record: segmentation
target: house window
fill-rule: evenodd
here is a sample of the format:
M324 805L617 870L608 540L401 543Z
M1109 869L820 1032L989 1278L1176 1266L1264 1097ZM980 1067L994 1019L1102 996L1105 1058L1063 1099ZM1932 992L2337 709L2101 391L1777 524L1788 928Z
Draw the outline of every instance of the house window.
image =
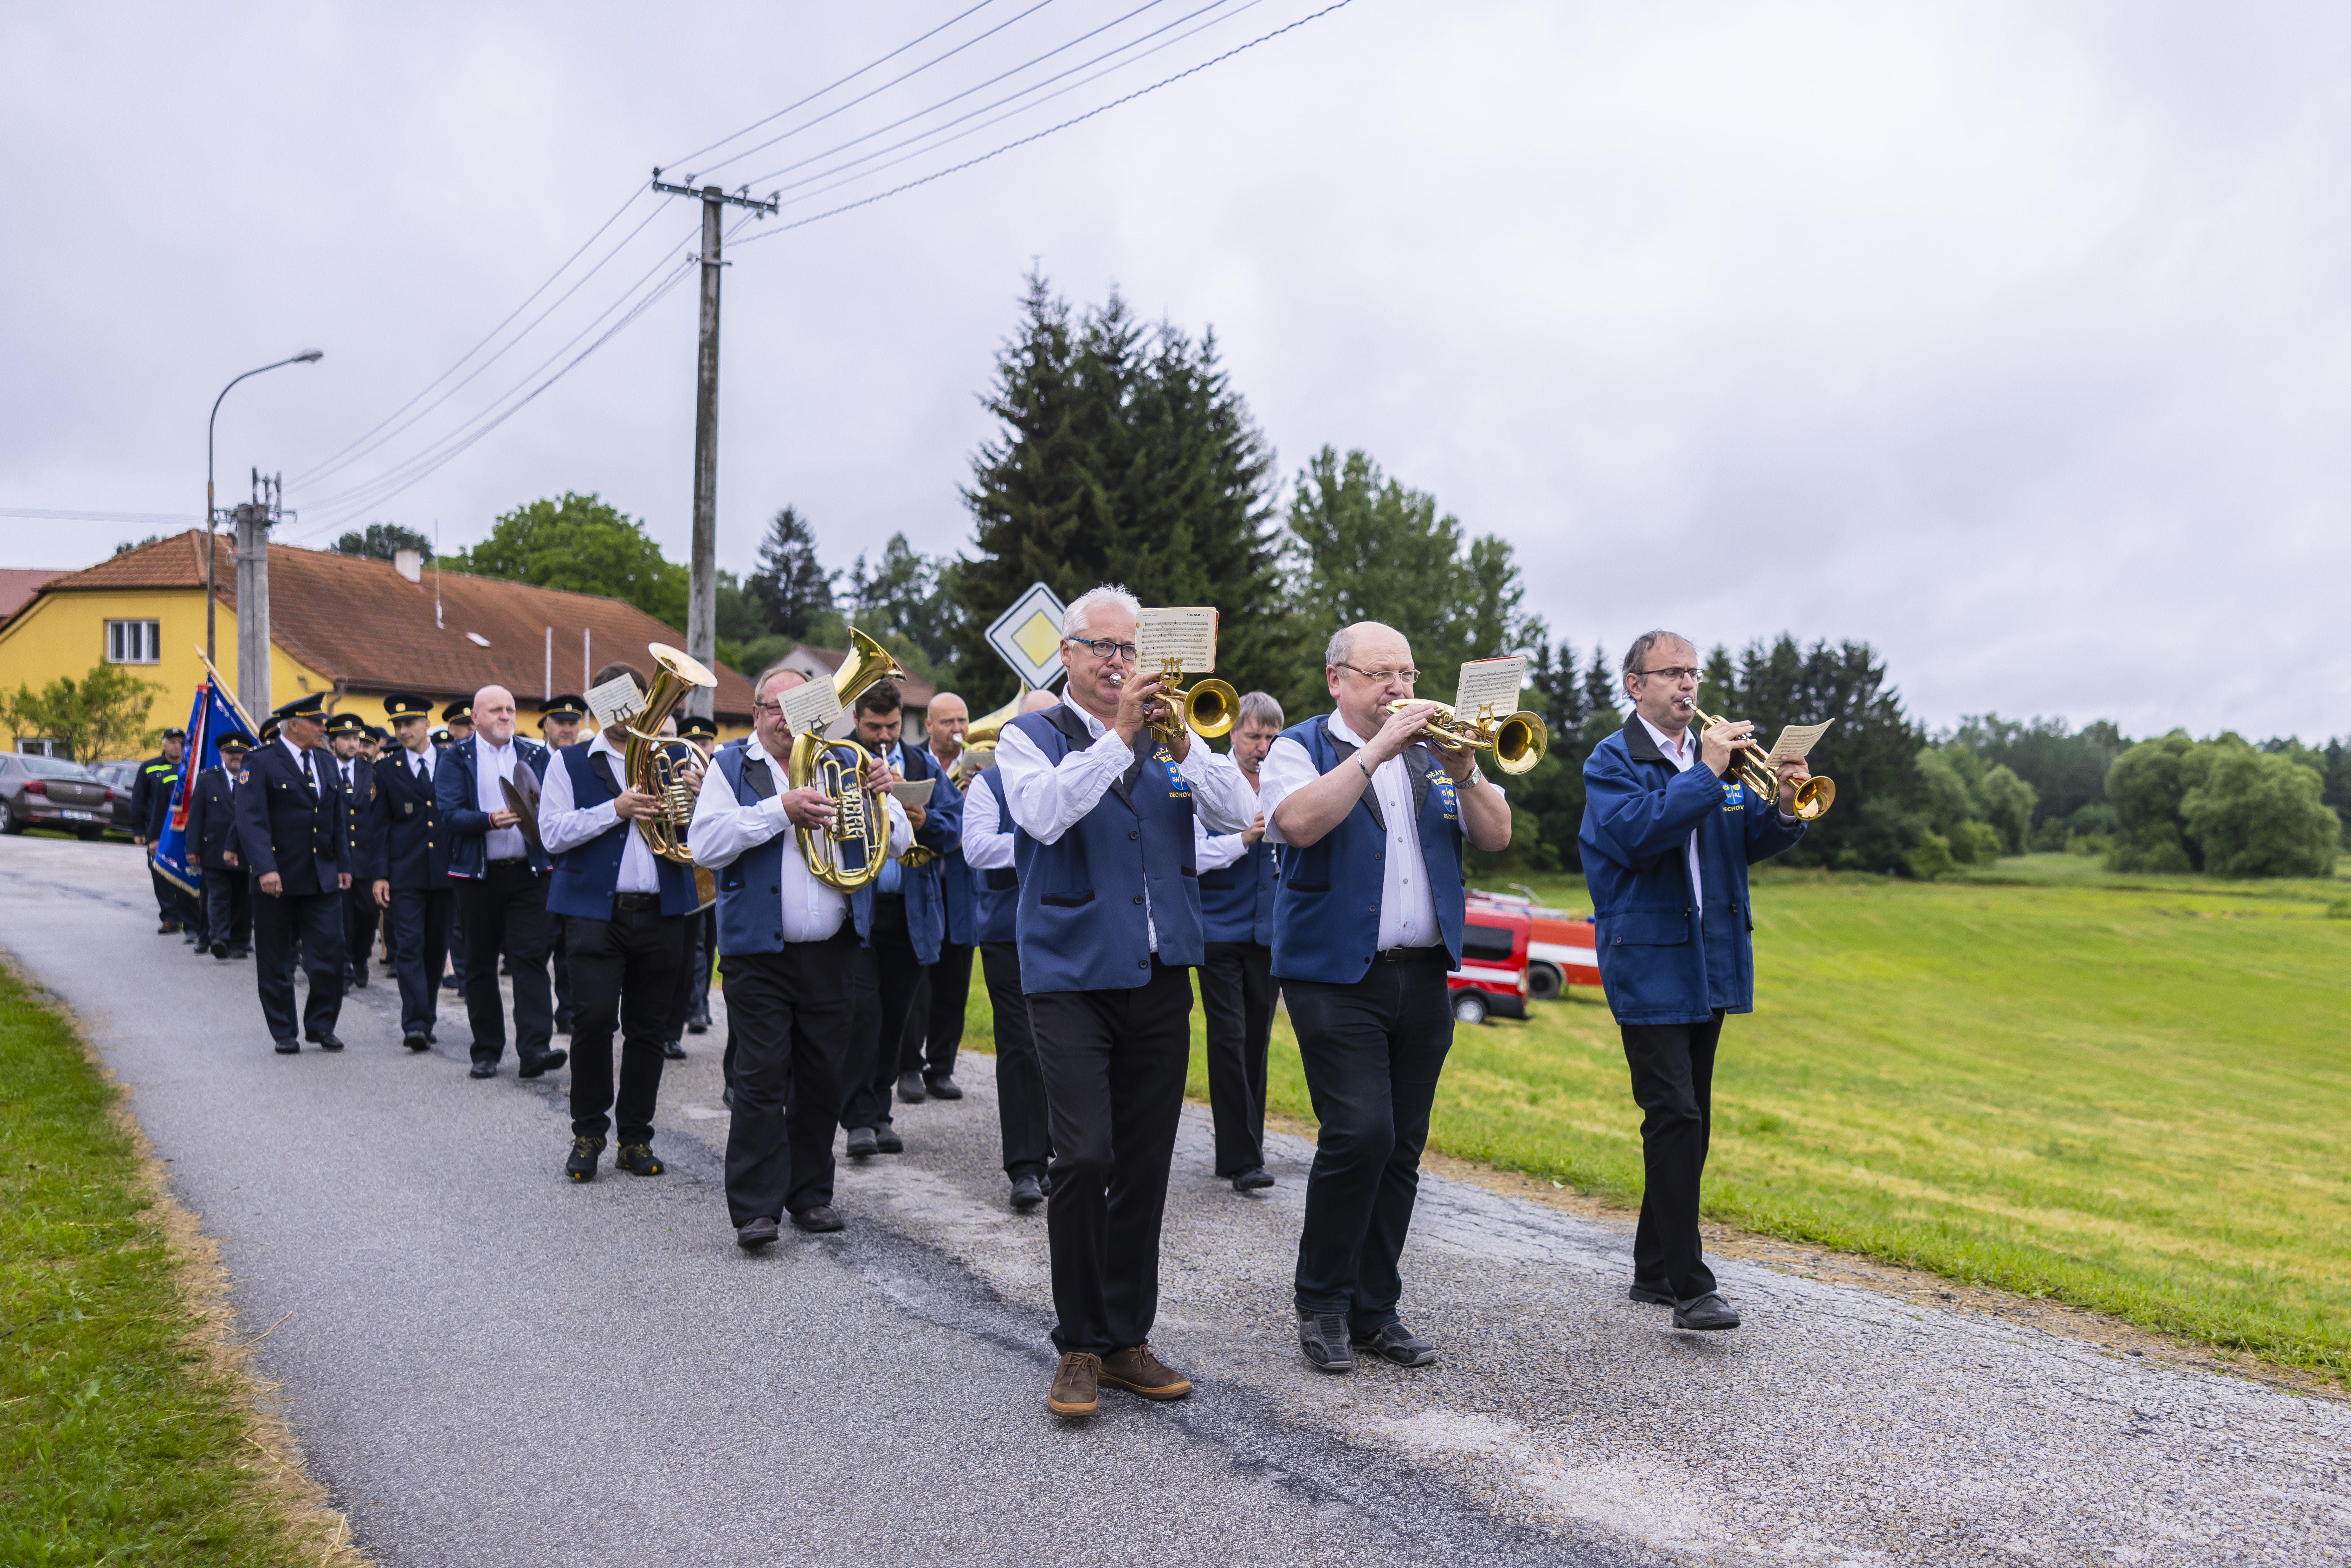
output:
M110 620L105 622L107 662L116 664L154 664L160 662L160 622L153 620Z

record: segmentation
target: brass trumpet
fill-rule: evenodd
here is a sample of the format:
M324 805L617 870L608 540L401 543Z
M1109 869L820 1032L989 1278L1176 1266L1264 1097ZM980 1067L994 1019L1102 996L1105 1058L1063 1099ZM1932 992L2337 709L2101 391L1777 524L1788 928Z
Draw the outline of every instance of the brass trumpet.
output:
M1238 694L1228 683L1212 676L1201 679L1187 690L1177 686L1183 674L1181 659L1165 659L1161 662L1160 677L1165 686L1147 724L1154 734L1164 743L1173 743L1180 728L1187 727L1204 738L1219 738L1231 729L1238 715Z
M1464 720L1450 705L1439 703L1420 733L1420 738L1440 751L1493 750L1497 769L1510 776L1529 772L1541 761L1547 749L1547 727L1541 716L1525 709L1498 719L1485 706L1471 719ZM1388 704L1385 710L1392 714L1417 705L1419 699L1403 699Z
M1734 774L1749 790L1763 799L1776 800L1778 790L1777 773L1764 749L1751 739L1734 748ZM1834 803L1837 789L1832 778L1813 775L1796 788L1792 815L1808 822L1824 814ZM1729 721L1705 713L1693 706L1693 715L1702 732Z
M795 790L816 785L832 804L834 814L829 829L797 828L798 842L810 874L829 886L852 893L878 877L885 859L889 831L885 796L864 787L863 775L872 755L855 741L798 733L787 764L788 787ZM852 707L859 695L883 679L904 679L904 673L871 636L851 628L852 653L832 679L842 707Z

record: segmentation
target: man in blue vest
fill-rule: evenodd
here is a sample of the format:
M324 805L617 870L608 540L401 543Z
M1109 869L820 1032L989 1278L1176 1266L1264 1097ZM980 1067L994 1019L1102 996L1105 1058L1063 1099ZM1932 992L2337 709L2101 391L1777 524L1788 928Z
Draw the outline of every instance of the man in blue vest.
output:
M624 756L609 729L558 753L545 783L538 818L541 840L554 861L546 904L567 936L575 1008L569 1051L573 1145L564 1169L573 1182L591 1181L617 1112L618 1167L635 1176L659 1176L664 1167L650 1148L669 1019L689 945L687 923L697 901L691 869L653 853L636 824L653 815L661 802L626 779ZM643 676L632 666L616 662L599 670L590 685L599 688L626 674L643 692ZM614 1093L612 1042L616 1026L622 1035L617 1104ZM688 786L699 788L699 768L687 769Z
M828 831L836 810L822 789L788 788L793 736L778 698L800 679L797 672L772 665L754 683L753 737L718 747L697 798L689 840L697 862L718 875L718 943L732 1042L732 1108L726 1157L727 1203L739 1247L753 1250L776 1241L784 1214L802 1231L839 1231L844 1223L833 1207L832 1138L839 1120L852 1017L858 936L849 895L812 875L799 842L799 830ZM901 854L913 840L906 815L885 793L893 780L878 758L865 775L866 789L880 791L890 826L883 852Z
M1264 1166L1263 1137L1267 1064L1277 990L1270 966L1279 847L1266 841L1262 811L1241 834L1213 835L1198 829L1198 865L1206 956L1197 983L1205 1018L1207 1077L1215 1137L1215 1171L1240 1193L1275 1186ZM1283 727L1282 708L1270 694L1256 690L1241 695L1231 736L1230 755L1255 795L1263 760Z
M939 860L945 919L937 959L928 967L909 1022L904 1067L920 1073L912 1082L902 1074L900 1091L919 1090L918 1098L958 1100L964 1093L952 1076L964 1030L974 946L974 891L967 864L956 848L949 848ZM925 757L939 778L952 789L963 751L963 736L969 724L967 705L957 694L943 692L935 695L924 716Z
M428 741L433 705L421 695L395 692L383 699L396 743L375 762L376 814L371 837L372 895L387 918L392 968L400 995L403 1044L412 1051L426 1051L435 1039L441 974L446 959L455 894L449 876L450 836L442 826L434 778L442 756Z
M256 980L262 1007L278 1054L298 1053L293 977L298 942L310 983L300 1028L322 1051L340 1051L343 1045L334 1032L344 991L342 894L353 878L343 814L346 798L335 779L324 741L323 694L314 693L280 706L274 715L279 728L247 762L248 784L235 791L240 857L253 880Z
M516 734L516 699L504 686L489 685L478 690L471 702L472 731L444 753L434 777L438 812L452 839L450 874L460 885L458 903L465 930L465 997L472 1033L470 1077L493 1078L506 1050L506 1021L497 984L499 956L504 951L512 971L518 1076L529 1080L565 1064L569 1053L552 1047L553 1009L548 967L551 938L546 904L549 862L543 847L527 836L502 788L515 781L527 796L543 789L550 757L544 747Z
M1392 627L1363 622L1340 630L1326 647L1326 684L1337 711L1291 727L1270 749L1258 792L1271 838L1281 847L1270 971L1280 981L1321 1132L1309 1177L1294 1288L1301 1347L1310 1365L1332 1373L1353 1371L1357 1346L1405 1367L1433 1364L1436 1350L1400 1321L1398 1259L1408 1229L1433 1098L1454 1028L1446 974L1458 967L1464 916L1462 843L1498 852L1510 841L1510 815L1501 791L1479 774L1474 753L1434 750L1419 738L1433 705L1413 699L1417 678L1407 641Z
M445 704L441 713L442 724L431 733L435 750L444 755L451 747L473 734L471 700L465 697ZM449 936L449 973L441 983L443 988L462 993L464 987L465 947L463 901L457 899L452 905Z
M712 1021L709 1002L711 973L716 956L716 904L694 915L688 925L693 949L688 959L682 1032L699 1036L708 1030ZM717 744L717 728L713 719L689 715L678 720L678 736L706 754ZM674 1033L664 1051L669 1060L683 1060L685 1054L680 1035Z
M1188 1062L1191 969L1201 963L1203 941L1194 853L1196 817L1217 833L1244 831L1256 809L1238 768L1179 727L1162 742L1147 722L1166 708L1160 674L1136 669L1137 601L1123 589L1102 587L1079 596L1064 615L1061 654L1070 676L1061 704L1007 724L997 748L1001 789L1016 831L1017 944L1046 1091L1053 1153L1048 1217L1059 1362L1047 1398L1049 1410L1066 1418L1093 1416L1102 1382L1154 1399L1182 1398L1192 1385L1152 1354L1146 1339L1156 1311L1158 1251L1165 1196Z
M972 779L965 793L961 852L972 894L973 932L992 1009L1002 1166L1010 1184L1009 1203L1018 1211L1027 1213L1046 1199L1052 1148L1043 1082L1027 998L1021 984L1016 926L1018 894L1014 827L1004 809L1000 770L991 763ZM1060 700L1050 691L1030 691L1023 700L1022 714L1050 710Z
M1703 1258L1698 1222L1701 1176L1709 1137L1711 1072L1725 1014L1752 1010L1752 963L1747 867L1793 846L1805 828L1792 814L1794 789L1811 775L1801 760L1779 764L1777 801L1754 800L1732 771L1737 748L1752 738L1752 724L1737 720L1690 735L1700 671L1695 645L1662 629L1637 638L1625 656L1621 675L1635 709L1621 731L1597 745L1584 766L1586 801L1578 842L1595 915L1597 958L1611 1010L1620 1025L1636 1103L1643 1108L1645 1188L1634 1248L1633 1301L1673 1306L1677 1329L1729 1330L1740 1323Z

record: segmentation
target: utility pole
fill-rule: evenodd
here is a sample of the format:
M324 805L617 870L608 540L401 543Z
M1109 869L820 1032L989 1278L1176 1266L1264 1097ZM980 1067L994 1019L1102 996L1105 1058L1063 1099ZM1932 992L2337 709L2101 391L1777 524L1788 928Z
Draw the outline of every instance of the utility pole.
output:
M657 193L695 197L703 203L698 361L687 643L687 653L706 666L715 664L716 428L722 250L725 208L731 204L749 209L764 218L778 210L775 195L763 202L747 196L747 190L730 193L715 184L694 188L690 174L684 184L664 183L655 167L652 186ZM713 691L707 687L690 690L683 706L688 714L707 718L713 716Z
M237 596L237 695L246 712L258 719L271 709L269 597L267 571L267 544L270 527L291 517L282 509L282 476L264 476L255 470L252 476L252 500L231 509L235 526Z

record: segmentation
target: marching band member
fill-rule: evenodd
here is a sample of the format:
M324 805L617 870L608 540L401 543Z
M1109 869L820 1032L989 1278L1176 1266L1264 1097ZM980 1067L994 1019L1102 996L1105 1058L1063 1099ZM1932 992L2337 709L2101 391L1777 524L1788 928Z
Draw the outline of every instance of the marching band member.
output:
M1245 830L1256 809L1238 768L1178 728L1165 743L1146 727L1164 690L1160 676L1135 669L1138 601L1120 588L1101 587L1080 596L1064 614L1061 652L1070 674L1063 700L1050 710L1016 718L1002 730L997 754L1005 806L1017 828L1019 960L1044 1079L1053 1152L1048 1216L1059 1361L1046 1401L1057 1416L1092 1416L1101 1382L1156 1400L1183 1397L1192 1385L1152 1354L1146 1340L1156 1311L1158 1248L1166 1186L1187 1067L1192 967L1203 957L1193 839L1195 814L1218 833Z
M1281 983L1321 1133L1308 1183L1294 1289L1301 1347L1309 1364L1332 1373L1352 1372L1358 1345L1406 1367L1433 1364L1437 1351L1400 1321L1397 1260L1408 1229L1433 1098L1454 1028L1446 974L1458 966L1465 903L1460 866L1463 841L1489 852L1508 847L1511 820L1500 789L1479 774L1473 752L1433 750L1418 738L1434 705L1411 701L1416 678L1407 641L1392 628L1366 621L1339 630L1326 647L1326 683L1337 711L1289 727L1268 751L1258 796L1282 864L1274 915L1271 973Z
M352 879L344 820L345 797L323 748L323 694L314 693L275 709L278 735L248 761L249 786L236 791L240 857L253 878L256 979L263 1010L278 1054L298 1053L293 977L298 936L310 984L300 1026L309 1040L329 1052L343 1049L334 1031L343 995L343 894Z
M217 960L249 956L251 946L250 880L239 856L235 794L243 783L248 743L242 735L232 733L219 739L220 764L199 772L193 785L185 842L204 873L200 906L204 915L201 942Z
M1240 1193L1275 1186L1264 1165L1263 1133L1268 1055L1277 990L1270 966L1278 849L1266 839L1261 810L1243 833L1209 835L1203 825L1196 830L1205 946L1198 988L1205 1018L1207 1077L1215 1137L1215 1171ZM1281 707L1270 694L1255 690L1240 696L1228 752L1255 795L1263 759L1284 726Z
M1003 1169L1011 1186L1009 1201L1015 1209L1025 1213L1045 1200L1052 1147L1046 1110L1045 1091L1026 996L1021 986L1015 923L1018 896L1013 824L1004 810L1000 770L992 763L974 778L965 795L960 852L971 887L973 928L993 1013L995 1067ZM1023 700L1022 714L1051 709L1060 700L1050 691L1030 691Z
M379 906L372 894L371 883L360 874L371 864L371 853L362 839L370 831L376 809L374 773L360 755L369 727L356 713L342 713L330 717L326 729L337 782L346 794L345 824L355 876L344 898L346 984L362 989L368 983L368 962L375 938Z
M755 1249L776 1241L784 1214L806 1232L837 1232L844 1223L832 1207L832 1136L839 1119L854 1000L857 936L847 894L810 874L796 830L825 830L835 816L831 801L820 788L789 789L788 772L793 737L778 699L797 674L773 665L754 683L753 737L718 747L699 792L688 838L697 862L718 874L718 941L735 1057L731 1077L733 1105L726 1157L727 1202L739 1247ZM886 764L876 758L863 777L866 789L880 791L889 824L884 853L895 856L913 841L906 815L886 792L892 781Z
M966 860L952 847L938 861L945 913L944 928L937 959L931 967L910 1024L904 1067L919 1070L925 1097L953 1100L963 1095L952 1076L963 1035L969 994L975 937L974 890ZM969 721L967 705L956 693L936 693L925 714L925 756L942 780L952 780Z
M473 734L471 702L467 699L456 699L444 706L442 711L442 727L434 732L434 745L444 752ZM450 934L450 974L442 981L443 988L463 992L465 969L466 943L464 918L464 901L460 898L452 908Z
M693 949L688 960L683 1022L683 1032L699 1035L707 1031L711 1023L709 995L712 968L716 957L716 903L691 917L689 928ZM690 716L678 719L677 734L705 754L715 747L718 737L716 724L710 718ZM685 1055L680 1034L674 1031L664 1052L671 1060L683 1060Z
M1636 1102L1643 1110L1644 1195L1635 1241L1631 1300L1671 1306L1677 1329L1729 1331L1740 1323L1704 1260L1698 1224L1701 1177L1709 1138L1711 1072L1725 1014L1752 1010L1752 965L1746 868L1793 846L1806 828L1793 814L1794 791L1811 774L1799 759L1779 764L1776 810L1751 797L1732 769L1753 725L1737 720L1689 735L1700 671L1694 643L1673 632L1654 630L1635 640L1622 664L1622 680L1635 709L1621 731L1597 745L1584 766L1586 801L1578 841L1597 921L1597 955L1611 1010L1619 1023Z
M387 919L393 972L400 995L403 1045L412 1051L423 1051L435 1040L440 978L447 957L456 892L450 879L451 838L442 822L434 778L443 756L428 741L433 707L427 699L409 694L391 694L383 701L397 744L374 765L379 809L372 839L371 893Z
M570 744L558 753L545 783L538 820L542 841L554 861L546 905L567 934L577 1003L570 1045L572 1148L564 1169L573 1182L591 1181L617 1112L618 1167L636 1176L661 1176L664 1167L650 1148L669 1016L688 943L687 920L696 901L690 868L654 854L635 825L656 813L661 800L628 780L624 753L602 729L591 742ZM642 673L617 662L599 670L590 685L600 687L626 674L643 692ZM617 1105L614 1092L612 1040L617 1025L622 1035ZM699 786L699 769L691 769L688 786Z
M542 743L553 754L576 743L588 708L584 697L565 693L543 700L537 706ZM573 1006L566 921L551 917L552 937L550 967L554 994L555 1034L569 1036L572 1033Z

